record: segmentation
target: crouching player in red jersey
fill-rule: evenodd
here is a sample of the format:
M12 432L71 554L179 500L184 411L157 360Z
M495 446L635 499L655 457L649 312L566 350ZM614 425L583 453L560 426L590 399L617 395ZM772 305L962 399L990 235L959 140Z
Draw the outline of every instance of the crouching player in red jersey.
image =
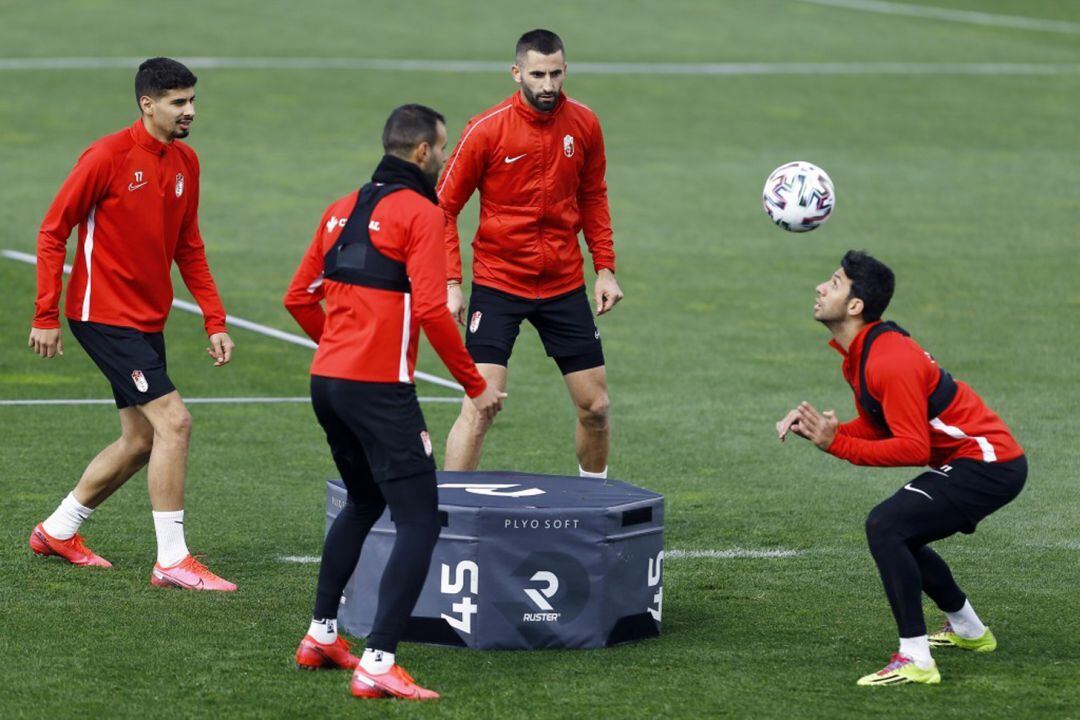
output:
M966 383L953 378L898 325L880 319L892 297L895 284L893 271L861 250L847 252L838 271L817 287L813 316L832 332L831 346L843 356L843 375L854 392L858 416L841 424L832 411L820 412L804 401L776 425L781 441L789 431L809 440L827 453L861 466L930 466L870 512L866 524L867 539L899 630L900 648L886 668L858 679L859 686L940 682L940 675L929 648L954 647L980 652L993 651L998 643L956 583L947 564L928 545L958 532L972 533L983 518L1012 501L1022 491L1028 472L1024 452L1005 424ZM928 637L920 602L924 591L947 616L943 631Z
M297 664L306 668L355 668L351 688L357 698L399 697L414 700L436 699L439 694L418 686L395 660L396 647L423 585L440 528L433 451L413 382L420 327L455 378L463 385L476 412L491 419L500 410L503 394L485 381L467 353L445 301L446 258L443 243L443 215L437 204L434 184L444 164L447 138L444 116L422 105L403 105L392 112L383 130L384 155L368 184L333 203L324 214L312 242L284 298L285 305L318 346L311 369L312 403L349 496L325 539L312 622L296 653ZM347 642L337 634L336 621L340 596L356 566L367 533L388 505L396 528L396 539L378 590L377 611L362 659L350 654Z
M58 193L43 222L38 239L38 297L28 345L45 359L63 354L58 307L68 235L78 225L78 246L66 296L65 313L72 333L111 384L120 416L121 437L99 453L52 515L33 529L28 544L37 555L57 555L78 566L110 567L110 563L87 548L78 530L94 509L143 467L148 465L148 485L158 544L157 562L150 577L153 585L198 590L234 591L236 586L211 572L188 552L184 532L184 488L192 418L167 373L163 330L174 297L170 273L174 259L185 283L202 310L215 367L229 363L234 345L226 331L226 315L209 269L198 225L199 165L195 152L183 142L194 119L195 77L182 63L159 57L142 62L135 77L135 94L142 116L130 127L98 140L83 153Z

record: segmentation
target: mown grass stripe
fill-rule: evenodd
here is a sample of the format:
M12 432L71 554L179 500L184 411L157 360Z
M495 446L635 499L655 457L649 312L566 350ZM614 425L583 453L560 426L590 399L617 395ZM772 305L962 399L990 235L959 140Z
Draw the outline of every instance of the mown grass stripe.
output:
M871 62L787 62L683 63L573 62L574 75L695 76L887 75L955 76L960 75L994 76L1007 75L1067 75L1080 73L1080 65L1063 63L972 62L965 63ZM271 57L194 57L180 59L192 69L275 70L336 70L381 72L502 73L506 72L506 62L496 61L311 57L307 58ZM137 67L144 58L126 57L55 57L51 58L0 58L0 71L39 71L129 69Z

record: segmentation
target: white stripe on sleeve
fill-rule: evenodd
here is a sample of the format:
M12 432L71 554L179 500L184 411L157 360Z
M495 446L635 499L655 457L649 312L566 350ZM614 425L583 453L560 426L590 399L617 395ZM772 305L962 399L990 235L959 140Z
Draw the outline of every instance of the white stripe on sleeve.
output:
M399 382L408 383L412 381L409 373L408 360L408 354L411 326L411 293L403 293L404 302L402 336L401 350L399 364Z
M89 212L87 220L87 231L84 246L84 258L87 277L82 306L81 320L85 322L89 320L90 310L91 286L91 270L92 266L91 262L94 245L94 237L96 225L95 219L96 205Z

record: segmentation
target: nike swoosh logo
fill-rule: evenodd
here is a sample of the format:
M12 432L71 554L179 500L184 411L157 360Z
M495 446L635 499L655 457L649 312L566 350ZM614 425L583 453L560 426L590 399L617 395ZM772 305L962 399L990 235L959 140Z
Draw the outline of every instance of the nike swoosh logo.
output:
M508 164L513 163L519 160L527 155L526 153L513 157L508 156L504 157L504 163Z
M904 486L903 489L918 493L923 495L932 501L933 499L929 494L924 491L914 487L909 483Z
M171 575L166 574L155 569L154 572L158 579L171 584L177 587L191 589L195 589L204 585L203 579L199 578L197 583L187 583Z
M131 193L149 183L147 181L137 184L132 183L128 185L128 189Z
M44 534L39 531L35 530L35 535L39 541L43 543L50 551L55 551L48 539Z

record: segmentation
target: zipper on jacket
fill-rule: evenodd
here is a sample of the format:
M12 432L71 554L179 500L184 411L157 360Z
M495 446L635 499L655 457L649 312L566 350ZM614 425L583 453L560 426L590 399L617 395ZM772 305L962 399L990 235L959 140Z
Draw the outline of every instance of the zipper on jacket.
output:
M547 138L547 123L540 124L540 162L541 170L540 174L541 188L541 213L538 230L538 247L541 257L541 266L536 279L535 293L535 299L541 299L542 295L541 291L542 279L546 272L548 261L544 236L544 222L546 215L548 203L547 182L548 171L546 162Z

